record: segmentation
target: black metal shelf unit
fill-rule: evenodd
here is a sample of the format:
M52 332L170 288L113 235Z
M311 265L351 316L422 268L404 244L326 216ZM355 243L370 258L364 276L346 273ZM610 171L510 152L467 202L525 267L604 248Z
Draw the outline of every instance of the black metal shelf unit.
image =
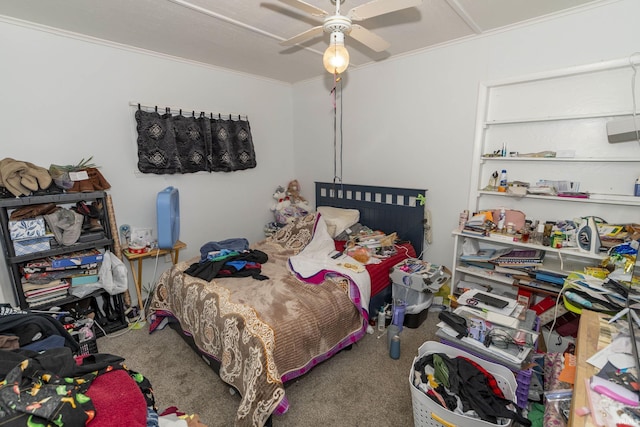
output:
M97 291L80 298L71 295L35 306L29 304L26 299L23 288L22 281L23 276L22 267L28 262L54 256L59 256L92 249L96 249L102 252L112 249L114 242L111 231L110 220L104 208L99 219L103 230L99 232L83 233L77 243L69 246L52 246L50 250L36 252L24 255L17 255L10 235L9 224L11 211L18 208L33 205L52 203L62 206L75 204L80 201L89 202L100 202L106 208L106 192L102 191L81 193L67 193L4 199L0 199L0 239L2 243L4 257L12 284L15 298L22 309L34 309L43 310L56 306L66 310L87 306L98 297L109 299L111 307L115 308L115 316L112 312L111 321L104 323L103 327L106 333L124 328L127 324L124 312L123 294L111 296L105 291ZM98 310L97 304L93 303L91 308Z

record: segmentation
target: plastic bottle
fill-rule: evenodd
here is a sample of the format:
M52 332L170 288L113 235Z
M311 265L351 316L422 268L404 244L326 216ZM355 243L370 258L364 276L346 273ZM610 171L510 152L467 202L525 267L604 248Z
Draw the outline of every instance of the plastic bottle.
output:
M383 306L379 310L377 320L377 326L379 331L384 331L386 326L385 311Z
M392 338L390 347L389 354L392 359L399 359L400 355L400 339L399 335L396 335Z
M501 192L506 192L507 187L508 183L507 177L507 173L506 169L501 170L501 175L499 183L498 191Z
M401 330L402 332L404 320L406 307L407 304L403 301L397 300L394 302L393 313L393 321L392 323L398 327L400 332Z
M640 176L635 182L634 195L640 197Z
M505 208L501 208L497 225L498 228L501 232L503 230L505 226L505 222L506 214Z
M521 231L521 241L524 243L528 243L529 239L530 239L531 233L530 224L526 222L522 230Z

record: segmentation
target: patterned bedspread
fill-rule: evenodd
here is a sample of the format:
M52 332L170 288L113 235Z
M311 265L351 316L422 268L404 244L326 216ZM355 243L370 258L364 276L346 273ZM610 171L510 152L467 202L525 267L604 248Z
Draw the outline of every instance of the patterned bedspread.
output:
M220 377L239 391L242 397L235 419L236 426L263 426L271 413L284 413L288 407L283 383L306 372L316 365L364 336L367 324L363 311L352 302L354 287L349 280L339 276L331 277L317 285L302 282L294 277L287 268L287 259L301 250L312 238L316 217L311 215L280 230L276 235L251 247L268 254L269 259L262 267L262 273L270 279L261 281L250 278L217 278L209 282L183 273L197 258L178 264L160 276L150 307L159 316L169 315L178 319L183 330L192 335L198 347L221 362Z

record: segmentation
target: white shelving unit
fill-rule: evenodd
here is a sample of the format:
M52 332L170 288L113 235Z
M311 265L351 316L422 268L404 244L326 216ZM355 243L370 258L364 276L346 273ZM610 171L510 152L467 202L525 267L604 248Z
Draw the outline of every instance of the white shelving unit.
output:
M575 220L587 216L599 217L612 224L640 222L640 197L633 197L634 182L640 175L640 141L609 143L606 132L606 122L633 117L634 97L631 91L634 74L629 58L617 60L481 84L479 91L470 192L467 209L471 212L502 207L523 211L528 219L542 221ZM459 258L465 238L477 239L481 247L521 246L546 250L544 269L566 272L597 264L606 257L606 253L590 254L571 248L558 249L482 237L469 237L455 230L453 234L455 241L453 258L452 293L461 279L509 287L512 279L460 265ZM540 180L579 182L578 192L589 192L589 198L576 198L529 194L519 197L487 189L492 173L507 169L508 180L526 182L533 185ZM500 150L506 145L507 157L495 157L491 154ZM545 152L556 152L558 157L530 157Z

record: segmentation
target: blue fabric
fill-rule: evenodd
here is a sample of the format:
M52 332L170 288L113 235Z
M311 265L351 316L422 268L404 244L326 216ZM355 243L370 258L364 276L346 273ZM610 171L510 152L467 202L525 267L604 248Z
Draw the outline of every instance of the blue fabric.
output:
M200 248L201 257L201 261L207 260L209 252L218 251L225 249L241 252L249 249L249 243L247 239L243 238L232 238L216 242L212 241L207 243Z
M223 250L217 251L209 252L207 256L207 260L210 261L215 261L222 260L229 257L240 254L239 253L239 252L226 249L221 249Z
M237 270L241 270L247 265L247 261L230 261L225 264L233 267Z
M147 427L159 427L159 416L157 412L151 407L147 407Z
M65 338L61 336L57 335L52 335L38 341L34 341L33 343L23 346L21 348L39 352L54 348L63 347L65 346Z

